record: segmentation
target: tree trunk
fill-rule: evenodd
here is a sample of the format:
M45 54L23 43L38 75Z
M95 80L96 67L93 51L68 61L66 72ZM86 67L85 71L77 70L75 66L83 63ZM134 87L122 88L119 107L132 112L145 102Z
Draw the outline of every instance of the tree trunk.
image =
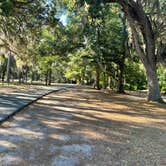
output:
M6 68L7 68L5 64L4 66L2 66L1 70L2 68L1 74L2 72L1 77L2 82L3 84L5 80Z
M7 68L6 77L6 81L9 85L10 81L10 72L11 58L11 53L9 53L8 56Z
M133 26L132 30L135 46L139 56L143 64L146 71L146 73L148 84L148 92L147 97L148 101L156 101L160 102L162 101L162 97L161 97L159 85L157 75L156 61L155 56L155 46L153 41L152 43L152 39L148 39L152 37L148 35L147 36L148 40L151 40L151 42L146 42L146 52L143 52L143 48L142 50L139 44L139 40L138 33L135 27L130 23L130 25Z
M2 83L4 83L5 77L5 71L2 71L2 76L1 80L2 78Z
M20 85L22 81L21 80L22 75L20 69L18 75L19 79L19 83Z
M125 67L124 63L124 59L122 63L120 63L119 68L119 74L118 83L117 92L120 93L124 93L124 76L123 78L124 74L124 65Z
M52 75L52 70L50 69L48 73L48 85L51 85Z
M45 84L47 87L48 83L48 70L45 75Z
M28 69L26 67L25 77L26 85L28 81Z
M100 90L100 72L98 67L96 67L96 77L95 84L97 89Z
M125 93L124 90L124 77L125 61L126 56L127 54L128 46L127 42L128 44L128 33L126 29L126 19L125 17L122 19L123 23L123 32L125 36L124 35L123 46L123 52L121 60L120 58L119 69L119 73L118 84L117 91L120 93Z
M34 72L32 68L31 75L31 84L33 84L34 78Z
M103 89L106 89L108 85L108 82L106 72L103 72Z
M112 86L112 76L109 76L109 88L112 89L113 89Z
M146 64L144 65L145 67L147 76L148 86L148 91L147 100L150 101L157 101L162 102L161 93L160 95L160 90L157 77L156 66L153 68L152 67L150 64Z

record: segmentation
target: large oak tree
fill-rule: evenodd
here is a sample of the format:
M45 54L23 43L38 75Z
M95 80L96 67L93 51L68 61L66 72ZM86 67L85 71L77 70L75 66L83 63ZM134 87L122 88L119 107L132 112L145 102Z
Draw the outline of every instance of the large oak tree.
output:
M157 66L156 68L157 60L157 56L155 52L156 48L155 41L155 35L149 15L145 12L145 10L143 6L145 3L154 4L151 6L155 5L154 2L155 2L159 5L159 1L151 1L131 0L106 0L102 2L111 3L116 2L122 6L122 10L123 10L131 28L134 42L136 50L145 68L147 76L148 84L148 95L147 99L150 101L162 101L160 90L157 77Z

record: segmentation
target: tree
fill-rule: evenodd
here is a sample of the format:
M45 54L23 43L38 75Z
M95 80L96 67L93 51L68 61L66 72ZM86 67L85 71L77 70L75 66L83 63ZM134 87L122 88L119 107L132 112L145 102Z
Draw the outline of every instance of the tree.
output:
M7 64L7 59L3 53L1 56L0 54L0 68L1 74L0 72L1 76L0 74L1 79L2 83L3 81L4 83L6 70Z
M55 58L57 57L51 56L43 56L45 57L41 57L39 61L39 66L42 73L43 74L45 75L45 85L51 85L52 79L52 75L53 63L54 63L56 59Z
M144 71L143 66L139 60L137 60L138 58L135 60L135 59L130 57L126 59L125 72L124 70L125 76L125 88L131 90L143 90L147 88L146 84L147 84L146 76Z
M93 60L93 65L95 65L96 71L96 84L97 88L101 88L99 86L99 80L101 74L102 79L101 79L103 86L104 90L108 85L108 75L112 77L112 68L116 65L112 65L112 63L115 63L118 67L118 73L117 71L118 79L117 86L117 91L121 93L124 93L124 81L123 77L124 75L125 59L127 52L128 33L126 28L124 15L121 12L118 5L111 5L105 4L107 5L97 6L92 4L90 7L89 12L90 12L87 23L88 24L86 28L85 27L85 32L84 34L86 37L88 43L87 44L92 49L94 53L91 57ZM96 13L97 10L100 10L100 13ZM118 10L120 14L117 13Z
M123 13L124 12L127 19L131 28L131 29L136 50L145 68L148 81L148 95L147 97L148 101L162 101L160 90L157 77L157 66L156 68L157 60L155 50L156 49L155 44L154 32L151 21L144 8L143 5L145 6L150 3L152 7L158 6L159 2L158 0L152 1L147 1L135 0L137 1L131 0L105 0L103 1L87 1L90 5L94 4L98 5L98 6L102 4L102 2L107 3L115 3L115 2L121 5L122 9ZM97 10L98 14L101 11Z
M69 60L67 64L67 69L66 67L65 74L66 78L70 79L70 80L75 82L79 84L87 84L91 82L92 73L94 69L93 65L92 67L91 59L87 56L89 56L89 54L88 50L84 49L83 49L76 51L74 54L69 56Z

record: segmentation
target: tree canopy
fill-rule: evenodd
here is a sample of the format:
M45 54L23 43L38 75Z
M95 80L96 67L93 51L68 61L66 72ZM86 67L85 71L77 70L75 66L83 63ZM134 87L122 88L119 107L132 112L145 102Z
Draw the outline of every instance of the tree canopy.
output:
M82 84L92 85L98 89L108 87L114 89L123 94L125 89L135 90L140 89L148 89L147 99L151 101L162 101L160 89L165 92L165 85L166 77L164 72L166 65L166 21L166 2L163 0L102 0L95 1L91 0L64 0L60 1L48 0L4 0L0 2L0 58L0 66L1 72L0 77L3 83L6 79L9 83L11 78L18 79L20 83L23 82L44 80L47 85L54 81L61 82L76 82Z

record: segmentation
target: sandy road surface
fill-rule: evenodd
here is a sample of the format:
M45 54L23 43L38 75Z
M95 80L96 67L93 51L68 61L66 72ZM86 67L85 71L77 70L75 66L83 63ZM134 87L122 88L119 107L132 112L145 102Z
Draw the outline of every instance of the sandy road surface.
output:
M4 124L0 128L0 166L12 165L25 166L41 166L115 166L166 166L166 106L158 104L149 104L139 98L126 95L114 94L105 94L92 89L78 87L74 89L65 90L50 94L27 108L12 119Z

